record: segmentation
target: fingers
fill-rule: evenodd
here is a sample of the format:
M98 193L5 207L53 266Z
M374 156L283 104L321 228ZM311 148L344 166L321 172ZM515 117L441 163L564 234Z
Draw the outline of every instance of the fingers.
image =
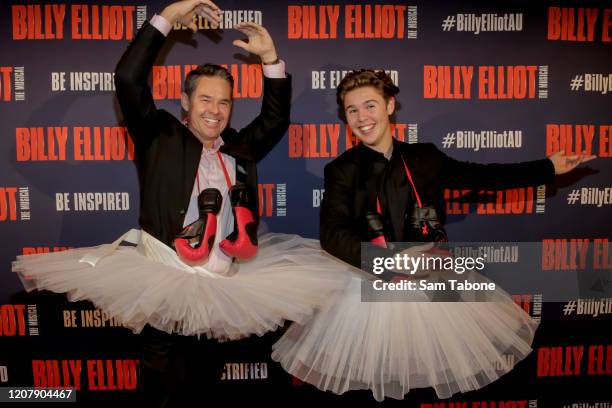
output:
M587 162L596 158L598 157L595 155L588 155L586 151L578 155L566 156L566 160L567 159L571 162L577 162L578 164L582 163Z
M219 7L213 2L209 0L193 0L189 3L192 8L193 9L197 7L203 7L211 9L217 11L221 11Z
M243 49L247 51L248 51L248 43L244 41L240 40L234 40L233 43L233 45Z
M572 170L581 164L592 160L598 157L595 155L588 155L586 150L578 154L564 156L566 155L562 155L566 152L562 150L553 154L552 156L560 160L558 164L562 170L560 174L567 172Z
M246 29L263 34L264 33L268 31L262 26L256 23L252 22L242 22L234 26L234 28L239 29Z
M595 155L589 155L584 158L582 162L587 162L592 160L598 157Z
M208 21L215 28L218 26L221 20L221 10L214 10L210 8L206 5L200 5L194 10L196 14Z
M266 29L262 26L252 22L243 22L234 26L235 29L249 36L250 37L255 36L270 37L270 36Z
M201 3L217 11L221 11L219 7L213 2L209 0L200 0Z
M198 30L198 28L196 24L192 21L186 26L194 33L196 33Z
M597 157L596 155L590 155L586 154L589 152L585 151L582 152L578 154L564 156L564 158L571 159L573 160L579 158L587 158L590 160ZM565 151L562 150L553 154L554 155L564 155Z
M245 26L241 27L237 26L234 26L235 29L248 36L251 37L258 35L260 35L260 32L250 27Z
M196 22L192 23L195 15L199 16L209 22L214 27L218 26L221 20L221 16L222 12L217 5L210 1L206 0L194 0L192 1L180 3L181 8L176 10L180 15L179 22L184 26L195 32L197 31L197 26ZM173 20L177 22L177 19Z
M578 160L578 161L577 165L590 161L596 158L598 156L594 155L590 155L582 154Z

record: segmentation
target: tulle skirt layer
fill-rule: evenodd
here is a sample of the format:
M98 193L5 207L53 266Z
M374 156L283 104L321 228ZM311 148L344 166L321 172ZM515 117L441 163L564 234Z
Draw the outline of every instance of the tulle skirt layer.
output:
M13 271L18 273L26 290L46 290L67 294L70 301L88 300L135 332L140 332L146 324L163 331L185 335L202 335L222 339L235 339L274 330L286 320L304 323L317 307L335 291L346 285L347 275L342 273L350 267L341 264L321 250L318 241L285 234L267 234L259 238L259 250L255 259L235 266L227 275L214 274L200 267L194 268L182 263L173 250L145 232L132 230L114 243L90 248L81 248L55 253L19 256L13 264ZM118 246L121 240L136 241L138 246Z

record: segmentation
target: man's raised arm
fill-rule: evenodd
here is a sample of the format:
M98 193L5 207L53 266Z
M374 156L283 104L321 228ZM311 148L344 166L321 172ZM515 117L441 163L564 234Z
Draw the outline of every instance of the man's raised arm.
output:
M250 152L257 162L264 158L283 137L290 123L291 83L291 77L285 73L285 62L279 59L274 42L267 30L263 26L250 22L243 22L234 27L248 37L248 41L236 40L232 44L260 57L263 67L264 78L263 85L263 98L260 113L251 123L234 135L223 135L229 137L229 142L246 143Z
M150 23L145 23L129 46L117 65L115 72L115 83L117 97L128 129L137 149L145 148L159 130L157 126L157 111L148 81L148 76L173 24L179 22L196 32L197 28L193 20L194 14L202 16L213 24L219 24L219 9L214 3L204 0L185 0L170 5L163 10L161 14L153 17Z

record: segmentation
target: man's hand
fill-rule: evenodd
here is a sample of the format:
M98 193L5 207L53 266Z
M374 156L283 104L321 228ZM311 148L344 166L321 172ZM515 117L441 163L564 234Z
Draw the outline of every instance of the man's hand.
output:
M276 61L278 57L273 40L267 30L262 26L252 22L244 22L234 26L235 29L248 36L248 42L240 40L233 41L233 45L241 48L248 52L258 55L263 63L270 63Z
M194 32L197 32L197 26L194 21L194 14L202 17L210 23L213 28L217 27L220 21L222 12L216 4L209 0L184 0L171 4L165 8L160 15L166 19L171 24L178 22Z
M563 151L559 151L548 157L553 163L555 171L555 174L558 175L566 173L572 170L582 163L595 159L598 156L592 155L588 155L584 152L578 155L565 156Z

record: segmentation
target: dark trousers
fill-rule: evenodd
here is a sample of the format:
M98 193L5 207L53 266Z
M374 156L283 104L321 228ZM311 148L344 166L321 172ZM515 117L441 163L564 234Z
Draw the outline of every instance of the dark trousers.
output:
M147 325L140 335L141 369L141 387L144 394L144 407L182 407L187 406L189 402L199 400L203 390L207 394L212 393L214 385L218 382L221 374L215 340L209 340L204 337L200 338L183 336L162 332Z

